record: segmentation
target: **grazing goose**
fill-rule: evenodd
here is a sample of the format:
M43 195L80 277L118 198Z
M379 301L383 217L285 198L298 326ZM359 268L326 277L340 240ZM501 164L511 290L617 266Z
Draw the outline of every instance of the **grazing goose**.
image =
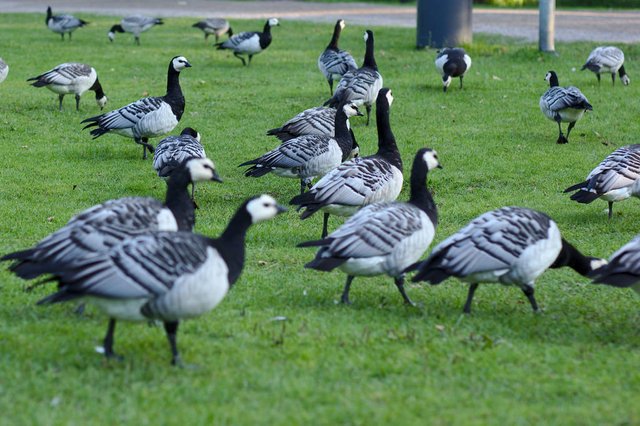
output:
M364 207L335 231L322 240L302 243L299 247L320 246L315 259L304 266L326 272L338 268L348 275L341 298L342 303L349 304L349 292L354 276L368 276L386 274L394 278L397 287L406 304L414 305L406 294L404 288L404 271L421 257L433 239L437 222L437 209L426 183L428 171L441 167L436 152L430 149L425 148L418 150L414 159L411 177L411 195L408 202L375 203Z
M564 192L578 191L569 197L577 202L587 204L599 198L608 202L608 216L611 220L613 203L624 200L632 196L640 197L640 144L635 144L618 148L604 159L597 167L590 172L585 181L579 183L568 188Z
M308 192L295 197L291 200L291 204L298 205L306 210L301 214L301 219L305 219L320 209L324 211L322 238L327 235L328 218L330 214L345 216L352 215L362 206L378 202L394 201L400 193L403 184L402 161L389 121L389 108L394 99L389 88L383 88L377 96L376 107L376 113L378 137L378 152L372 156L358 157L344 163L334 169L317 182Z
M74 217L63 227L42 240L32 248L4 255L0 260L13 260L10 270L23 279L32 279L44 274L53 272L55 267L65 264L70 264L79 258L106 251L126 238L147 234L153 231L191 231L195 223L195 210L187 189L189 183L200 181L221 181L211 160L207 159L195 159L185 164L174 172L168 182L165 203L149 197L129 197L111 200L87 209Z
M630 287L640 294L640 236L636 236L635 238L615 252L609 259L608 263L600 268L596 269L591 275L594 279L594 283L611 285L617 287Z
M327 80L330 87L330 94L333 95L333 85L334 79L340 79L346 73L350 71L355 71L358 67L352 55L348 52L338 48L338 41L342 30L345 26L344 20L339 19L336 24L334 30L333 35L329 44L318 59L318 67Z
M111 132L134 139L136 143L143 146L143 159L146 159L146 151L153 153L154 149L152 145L148 143L148 138L162 135L173 130L181 119L185 106L185 100L179 82L179 75L181 70L192 65L182 56L176 56L169 62L167 81L167 93L161 97L147 97L134 102L119 109L97 116L85 119L80 123L89 123L83 129L94 127L90 132L94 139L106 133Z
M53 32L61 34L62 40L64 40L64 33L69 33L68 39L71 40L71 36L73 31L88 24L88 22L68 14L62 15L53 15L50 5L47 9L47 14L45 22L48 28Z
M335 107L342 100L348 100L356 102L357 105L365 105L367 113L367 125L369 125L370 114L372 105L376 100L377 95L383 84L383 79L378 70L374 55L374 39L372 30L366 30L364 37L366 48L364 62L361 68L344 74L337 87L333 97L326 101L324 105Z
M597 79L599 84L601 79L600 73L611 73L612 82L615 86L615 75L617 71L624 86L630 84L630 79L626 73L623 63L624 63L624 53L619 48L612 46L601 46L596 48L592 51L587 59L586 63L582 66L581 70L588 69L596 74Z
M445 93L453 78L458 77L460 78L460 90L463 86L463 78L466 71L470 68L472 63L471 59L464 49L460 48L444 48L439 51L435 61L435 66L442 76L443 90Z
M541 110L549 120L557 122L559 130L558 144L568 143L568 138L571 131L577 121L581 119L585 111L593 109L587 99L578 88L572 86L566 87L560 87L558 77L554 71L549 71L546 75L545 79L549 82L550 88L541 96L539 104ZM561 122L569 122L566 138L562 133Z
M122 19L120 23L112 26L108 33L108 37L111 42L114 42L116 32L121 33L130 33L134 35L135 44L140 45L140 34L148 30L154 26L164 24L163 19L140 15L131 15L133 16L128 16Z
M323 175L336 167L351 155L354 144L350 130L347 125L348 117L361 114L355 104L351 102L342 102L337 109L335 117L335 136L319 135L305 135L289 140L258 158L243 163L238 166L252 166L244 172L246 177L259 177L271 172L281 177L296 178L300 179L301 194L314 177Z
M569 266L582 275L586 275L607 262L602 259L584 256L562 237L556 223L545 214L531 209L516 207L504 207L483 214L472 221L465 227L436 246L428 258L410 269L418 269L418 273L413 277L412 281L428 281L433 285L440 283L449 277L456 277L463 281L470 283L467 300L464 306L463 313L470 313L472 300L479 283L499 283L503 285L512 285L520 287L528 299L534 311L539 311L534 295L534 280L547 269Z
M31 85L35 87L46 87L53 92L58 94L59 100L59 110L62 111L62 107L63 99L66 94L74 94L76 102L76 110L79 111L80 98L86 91L91 90L95 92L96 102L102 111L107 102L107 98L99 81L96 70L92 67L86 64L78 63L63 63L48 71L40 75L28 79L27 81L35 81Z
M0 83L1 83L7 78L9 71L9 67L7 63L1 58L0 59Z
M271 18L266 21L263 32L243 32L234 35L224 42L214 44L218 50L222 50L226 49L233 50L234 55L242 61L243 65L250 65L251 60L254 55L260 53L270 45L272 40L271 31L271 27L280 25L278 19ZM248 54L248 64L241 55Z
M189 232L173 232L157 231L125 239L105 252L78 258L69 263L54 264L52 269L53 281L58 281L58 291L39 301L39 305L82 299L93 303L110 317L104 343L104 353L107 358L119 357L113 349L116 320L137 321L162 320L169 341L172 355L171 365L181 365L176 336L180 320L197 317L208 312L218 305L241 274L245 258L245 237L248 229L252 224L272 218L284 210L271 196L263 195L248 200L237 211L220 237L213 239Z
M219 37L225 34L225 33L229 33L229 37L231 37L233 33L229 23L226 19L220 18L210 18L198 22L192 25L192 27L201 29L204 33L205 43L211 34L215 35L215 42L218 43Z

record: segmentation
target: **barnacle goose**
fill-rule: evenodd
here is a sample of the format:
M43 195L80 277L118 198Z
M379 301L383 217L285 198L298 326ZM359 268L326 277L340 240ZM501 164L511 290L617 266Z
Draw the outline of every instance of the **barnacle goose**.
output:
M4 255L0 260L13 260L10 270L23 279L32 279L47 273L52 273L56 266L73 263L76 259L108 250L126 238L147 234L152 231L191 231L195 223L195 210L187 189L189 183L200 181L221 181L211 159L194 159L185 164L174 172L168 182L165 203L149 197L128 197L110 200L87 209L75 216L63 227L42 240L32 248Z
M111 42L114 42L116 32L123 33L127 32L134 35L135 44L140 45L140 34L148 30L154 26L164 24L163 19L140 15L131 15L133 16L128 16L122 19L120 23L112 26L108 33L108 37Z
M390 89L384 87L377 96L376 107L376 112L378 139L378 150L376 154L364 157L358 157L344 163L329 172L312 187L308 192L292 198L290 203L306 209L301 216L303 220L319 210L324 210L322 238L326 237L329 214L348 216L354 214L360 207L377 202L394 201L401 192L403 182L402 161L389 121L389 110L393 97Z
M346 73L350 71L355 71L358 67L354 59L350 53L344 50L339 49L338 42L342 30L345 26L344 19L339 19L336 23L330 43L318 58L318 67L327 80L330 87L330 94L333 95L333 86L334 78L339 79Z
M549 82L550 88L541 96L539 104L541 110L549 120L557 122L559 130L558 144L568 143L568 138L571 131L577 121L581 119L585 111L594 109L579 89L573 86L565 87L560 87L558 77L554 71L549 71L546 75L545 79ZM561 122L569 122L566 138L562 133Z
M628 243L615 252L609 259L608 263L600 268L596 269L591 275L594 279L594 283L611 285L617 287L630 287L640 294L640 235L634 238Z
M280 25L278 19L274 18L270 18L266 22L264 26L263 32L243 32L234 35L224 42L214 44L218 50L228 49L233 50L234 55L242 61L243 65L250 65L251 60L254 55L260 53L270 45L272 40L271 31L271 27ZM248 54L248 64L241 55Z
M471 59L464 49L460 48L446 48L439 50L435 62L435 66L442 76L443 90L445 93L453 78L458 77L460 78L460 87L462 90L463 84L463 78L466 71L470 68L472 63Z
M1 83L7 78L9 71L9 67L7 63L1 58L0 59L0 83Z
M300 179L301 194L314 177L323 175L336 167L351 155L354 144L347 122L348 117L361 114L355 104L351 102L342 102L337 108L335 118L335 136L321 135L304 135L284 142L277 147L258 158L243 163L238 166L251 166L244 174L249 177L259 177L271 172L281 177L296 178Z
M50 5L47 9L47 14L45 22L48 28L53 32L61 34L62 40L64 40L64 34L69 33L69 40L71 40L72 32L81 27L85 26L88 22L68 14L62 15L53 15Z
M201 29L204 33L205 43L211 34L215 35L215 41L217 44L219 37L227 33L228 33L230 37L233 33L229 23L226 19L220 18L210 18L200 21L192 25L192 27Z
M577 202L587 204L599 198L608 202L608 212L609 220L612 216L612 207L614 202L621 201L633 196L640 197L640 144L634 144L619 148L606 157L596 168L592 170L584 181L567 188L564 192L578 191L569 197Z
M539 311L534 295L534 280L547 269L569 266L582 275L586 275L604 264L605 260L583 255L562 237L556 223L545 214L531 209L518 207L504 207L499 209L487 212L473 220L465 227L436 246L426 260L409 269L419 269L412 281L427 281L434 285L440 283L449 277L456 277L470 284L468 295L463 311L470 314L472 300L479 283L497 283L520 287L528 299L534 311Z
M46 87L53 92L58 94L59 100L59 110L62 111L62 107L63 99L66 94L74 94L76 102L76 110L78 111L81 96L89 89L95 92L96 102L102 111L107 102L107 98L99 81L97 73L95 69L87 64L79 63L63 63L48 71L35 77L30 78L26 81L34 81L31 85L35 87Z
M185 100L179 82L179 75L181 70L192 66L184 56L176 56L169 62L167 81L167 93L161 97L147 97L134 102L119 109L97 116L85 119L80 123L89 123L83 129L94 127L90 132L94 139L106 133L111 132L134 139L136 143L143 146L143 159L146 159L147 150L153 154L154 147L148 143L148 138L159 136L173 130L181 119L185 106Z
M358 69L344 74L337 87L335 92L332 97L323 104L334 107L342 100L350 100L355 102L359 105L365 104L367 115L367 125L369 125L370 114L372 105L375 101L379 91L382 87L383 83L383 79L378 70L374 55L374 39L372 30L366 30L364 37L366 45L365 55L363 65Z
M582 67L581 70L588 69L596 74L597 79L599 84L601 79L600 74L603 73L610 73L612 78L612 84L615 84L615 75L617 71L624 86L630 84L630 79L626 73L623 63L624 63L624 55L623 51L616 47L612 46L601 46L595 48L590 54L586 62Z
M315 259L304 266L326 272L338 268L348 275L341 298L342 303L349 304L349 292L354 276L368 276L386 274L394 278L396 285L406 304L414 305L404 290L404 271L421 257L433 240L438 218L437 209L426 183L428 171L441 167L434 149L422 148L415 154L410 181L411 194L408 202L389 202L377 203L365 206L336 230L322 240L302 243L299 247L320 246Z
M58 282L58 291L39 301L39 305L82 299L93 303L110 317L104 343L104 353L107 358L119 357L113 349L116 320L137 321L159 320L163 322L172 353L171 365L182 365L177 345L177 331L180 320L201 316L216 307L239 277L243 269L245 257L245 239L248 228L255 223L270 219L285 210L271 196L263 195L248 200L239 208L220 237L215 239L183 231L175 232L157 231L125 239L104 252L78 258L71 262L52 266L53 281Z

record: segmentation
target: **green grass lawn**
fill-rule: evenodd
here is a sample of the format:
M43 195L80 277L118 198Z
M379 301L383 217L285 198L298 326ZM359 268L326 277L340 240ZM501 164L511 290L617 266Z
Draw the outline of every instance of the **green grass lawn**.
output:
M123 362L107 362L94 351L106 331L106 318L92 308L79 318L71 305L36 307L35 302L53 290L45 286L26 293L27 285L2 268L0 272L0 408L3 424L365 424L639 424L640 407L635 403L640 386L640 299L630 291L592 285L572 270L549 271L538 280L536 296L544 312L535 316L520 289L486 285L478 289L471 316L460 315L468 287L453 279L439 286L409 285L406 292L420 307L405 307L390 277L356 278L351 291L352 306L337 306L345 275L305 270L302 265L313 257L313 250L294 248L297 243L320 236L321 216L300 221L294 210L249 231L245 272L222 304L210 314L182 325L178 341L185 361L200 366L195 370L170 368L168 347L162 327L120 323L114 348L126 357ZM214 50L187 18L166 19L166 24L143 34L138 48L130 35L120 34L112 45L105 34L115 18L82 15L91 25L75 32L71 43L44 28L42 14L0 15L1 54L11 67L8 79L0 85L0 140L3 162L0 178L0 254L30 246L65 224L75 213L108 199L139 194L163 199L165 186L132 140L109 134L93 141L79 121L100 112L90 91L82 99L80 112L75 112L73 96L65 98L64 111L57 111L57 96L48 90L31 88L25 80L66 61L87 62L97 69L112 110L146 95L164 95L168 62L175 55L185 55L193 66L180 76L188 106L178 129L188 125L199 130L208 155L215 161L224 184L198 185L197 233L218 236L237 206L247 197L267 191L284 204L298 192L298 182L271 176L249 179L237 165L277 145L264 132L328 98L328 87L315 62L329 40L333 26L284 21L274 32L273 45L245 68L230 53ZM539 54L534 45L492 36L476 36L468 50L474 61L461 92L456 80L445 96L433 64L435 51L416 51L412 29L374 28L378 66L395 97L390 120L407 169L416 150L424 145L437 149L443 168L428 177L441 217L434 243L438 243L484 211L511 204L543 210L556 220L565 237L588 255L607 257L640 231L638 199L615 204L613 220L607 220L605 201L580 206L561 191L580 180L616 147L639 141L640 46L624 46L631 85L612 87L607 77L599 88L594 74L577 71L595 44L557 43L559 56ZM537 100L546 89L545 72L554 69L563 85L578 85L595 109L577 124L567 145L556 145L557 127L540 113ZM363 27L347 26L340 41L361 63L364 50ZM352 121L363 155L376 151L376 130L359 119ZM232 24L237 32L262 28L262 21L239 21ZM341 221L332 217L329 229L335 229ZM400 199L409 198L406 184Z

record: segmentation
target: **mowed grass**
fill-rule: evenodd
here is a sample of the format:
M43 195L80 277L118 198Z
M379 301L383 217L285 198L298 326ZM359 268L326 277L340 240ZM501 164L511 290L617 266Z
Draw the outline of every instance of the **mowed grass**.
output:
M301 222L294 210L249 230L245 271L224 302L210 314L182 324L178 341L184 359L199 369L170 368L168 346L162 327L121 323L117 327L115 349L126 356L124 362L107 362L94 351L104 337L106 318L90 307L82 317L73 313L73 305L35 306L36 301L54 290L50 284L26 293L27 285L2 268L0 275L0 411L6 424L640 424L640 407L634 402L640 389L639 298L629 290L595 286L571 270L551 270L538 279L536 296L544 311L536 316L518 288L484 285L477 291L471 316L460 315L468 287L453 279L438 286L409 284L407 292L420 307L405 307L390 277L357 278L351 290L352 306L337 305L345 277L341 272L321 273L302 268L315 252L295 245L320 236L320 215ZM57 111L57 96L48 90L31 88L24 80L69 60L94 65L110 101L105 112L147 95L164 95L168 62L174 55L184 55L194 65L180 76L188 106L179 127L195 127L225 183L198 185L197 233L218 236L237 206L247 197L267 191L284 204L298 191L298 181L274 177L247 179L237 165L277 145L264 133L306 108L321 104L328 96L328 86L316 66L317 57L328 43L333 26L284 21L274 31L273 45L245 68L230 53L214 50L187 18L166 19L166 24L143 34L141 47L134 46L132 36L120 33L111 45L105 34L117 18L81 15L92 24L74 33L72 42L63 41L43 26L43 14L1 15L2 56L11 66L9 77L0 87L0 139L3 161L0 177L0 253L26 248L65 224L78 211L111 198L134 195L164 198L164 186L132 140L109 134L93 141L79 121L100 112L90 91L82 99L80 112L75 112L73 96L65 98L64 111ZM376 58L386 86L394 91L391 121L403 158L407 177L414 152L425 145L436 149L444 168L428 176L441 215L434 245L485 211L507 205L527 206L546 212L557 221L565 237L588 255L607 257L640 231L638 200L615 204L613 220L607 220L604 201L582 206L571 201L561 190L579 181L616 147L637 142L640 86L639 47L624 46L631 86L612 86L606 76L599 88L592 73L578 71L595 43L558 44L558 56L539 54L534 45L492 36L476 36L468 50L474 61L461 92L456 79L445 96L433 64L434 50L415 51L413 29L375 28ZM595 109L576 125L568 145L556 145L557 127L541 115L537 102L547 86L543 75L553 68L563 84L579 86ZM369 128L358 118L352 124L364 155L376 151L375 119ZM364 50L362 27L347 26L340 43L361 62ZM263 21L233 21L234 31L262 29ZM399 198L408 199L408 184ZM331 230L342 221L331 218Z

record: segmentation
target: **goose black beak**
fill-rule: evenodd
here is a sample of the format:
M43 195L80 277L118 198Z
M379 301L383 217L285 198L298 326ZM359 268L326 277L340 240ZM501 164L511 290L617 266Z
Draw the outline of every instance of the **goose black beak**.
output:
M280 214L288 211L289 210L285 207L279 204L276 205L277 210L277 214Z
M211 180L212 180L216 182L222 183L224 182L222 178L214 171Z

